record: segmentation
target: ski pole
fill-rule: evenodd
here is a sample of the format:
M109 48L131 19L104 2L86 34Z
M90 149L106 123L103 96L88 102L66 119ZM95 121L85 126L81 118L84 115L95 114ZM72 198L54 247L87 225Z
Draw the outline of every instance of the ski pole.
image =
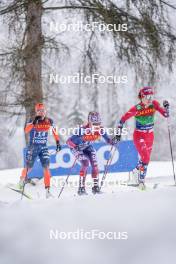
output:
M74 161L74 162L70 169L66 179L62 187L58 196L59 199L63 191L65 186L68 182L68 180L72 170L76 163L77 159L76 157Z
M106 178L108 170L108 165L109 167L111 163L115 153L116 148L115 148L112 144L110 151L110 157L107 161L105 168L104 173L102 177L102 179L100 185L100 191L102 187ZM114 151L112 153L113 148L114 147Z
M172 163L173 175L175 184L176 186L176 182L175 167L174 163L173 150L172 145L171 134L169 120L167 117L167 124L169 139L170 147L171 159Z

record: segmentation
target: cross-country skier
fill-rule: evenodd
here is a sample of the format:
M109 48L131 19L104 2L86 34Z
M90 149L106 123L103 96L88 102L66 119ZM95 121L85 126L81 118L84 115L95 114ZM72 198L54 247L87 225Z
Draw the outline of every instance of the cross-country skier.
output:
M91 173L93 180L93 184L92 191L94 194L100 192L99 183L99 173L96 154L96 151L91 143L101 138L101 136L104 138L107 143L112 144L113 144L112 140L109 137L105 131L103 131L103 127L101 125L101 120L100 116L98 112L90 112L88 115L88 123L85 125L80 127L78 132L76 135L72 135L67 141L67 143L75 157L79 160L81 164L80 175L79 185L78 192L79 195L86 194L85 185L86 176L88 167L90 162L92 169L92 173Z
M128 112L124 114L120 120L118 127L122 129L125 122L131 117L135 117L136 123L136 127L134 131L133 138L135 146L139 154L140 158L136 168L133 173L137 172L138 184L141 189L145 189L145 177L147 172L147 168L149 163L153 144L154 138L154 134L153 130L154 124L154 116L156 111L157 111L166 118L169 117L169 102L164 100L162 108L159 103L159 102L153 99L153 95L154 95L152 87L143 87L139 92L138 97L140 101L137 105L133 106ZM120 141L121 135L117 135L115 139Z
M45 107L43 103L37 103L35 106L35 117L32 121L32 119L28 122L27 123L25 127L25 133L29 134L29 142L26 153L26 166L22 171L19 184L20 189L22 189L24 185L24 183L28 181L27 177L28 173L32 168L37 157L39 157L41 163L43 168L44 176L44 182L46 190L46 198L52 196L50 192L50 178L51 176L49 168L50 159L47 145L48 137L48 133L51 128L54 137L56 141L56 151L60 151L61 150L61 146L59 141L59 137L55 127L54 128L53 120L47 117L46 115L46 111Z

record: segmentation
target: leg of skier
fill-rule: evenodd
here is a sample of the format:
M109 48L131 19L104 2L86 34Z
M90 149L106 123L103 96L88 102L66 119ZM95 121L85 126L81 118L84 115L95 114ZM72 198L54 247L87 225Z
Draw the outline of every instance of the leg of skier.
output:
M85 155L81 155L81 161L80 159L81 165L80 173L79 182L78 195L88 194L86 192L85 185L87 170L89 165L89 161L87 157Z
M99 193L100 193L99 180L99 173L97 160L95 148L94 150L93 146L90 146L87 150L87 154L89 158L91 164L92 170L92 174L93 184L92 191L94 194Z
M154 135L153 132L145 132L135 131L134 134L134 143L139 154L141 159L140 159L138 164L136 168L138 171L138 182L142 189L145 188L145 177L147 172L147 168L149 163L152 149L154 139Z
M33 147L34 146L29 146L27 149L26 154L26 158L25 156L26 161L26 165L23 169L20 177L19 186L18 186L20 190L22 190L24 185L25 184L29 182L30 183L33 185L36 185L32 183L34 182L31 182L31 180L27 178L27 175L31 170L37 157L38 153L38 149Z
M85 149L83 150L79 150L76 148L71 148L71 152L72 152L76 159L77 160L81 163L81 166L79 180L78 195L88 194L86 192L85 186L85 183L87 171L89 164L89 159L86 154L86 150ZM69 143L70 145L70 142Z
M46 191L46 198L48 198L53 197L53 196L50 191L50 182L51 174L49 168L50 160L48 148L47 146L41 146L41 148L39 154L40 161L42 165L43 169L44 179L44 183Z

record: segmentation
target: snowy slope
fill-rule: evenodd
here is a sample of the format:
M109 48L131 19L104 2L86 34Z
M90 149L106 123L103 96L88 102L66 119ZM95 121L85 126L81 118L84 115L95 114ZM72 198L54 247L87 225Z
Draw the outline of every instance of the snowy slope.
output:
M7 183L17 182L20 170L0 171L0 201L9 202L8 204L0 202L1 221L0 232L0 255L1 263L5 264L18 263L40 263L44 264L61 263L123 263L142 264L155 263L175 263L175 248L176 240L175 236L176 224L176 215L175 211L176 197L176 187L169 186L173 183L171 167L171 163L151 163L149 175L153 176L148 178L148 186L152 186L152 184L161 182L157 189L143 192L123 186L119 187L117 184L117 178L126 179L129 175L112 175L108 176L108 181L115 184L108 184L103 188L104 194L93 196L88 187L89 196L81 197L75 196L76 191L76 187L67 186L60 200L52 199L48 200L44 199L44 192L42 182L38 182L37 187L27 186L25 190L33 195L34 199L30 200L25 199L21 201L19 195L11 191L6 188ZM91 240L82 239L76 240L72 240L50 239L50 230L55 230L67 232L80 230L87 231L96 230L107 232L127 232L128 239L120 240L103 240L99 239ZM59 192L53 182L52 190L55 195ZM76 177L71 177L70 182L75 182Z

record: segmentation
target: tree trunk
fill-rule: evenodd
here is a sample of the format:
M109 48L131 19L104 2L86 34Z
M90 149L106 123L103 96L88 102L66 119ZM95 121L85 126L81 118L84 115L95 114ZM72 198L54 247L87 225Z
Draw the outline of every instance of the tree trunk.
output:
M38 102L42 102L43 98L42 84L41 73L41 66L42 58L41 60L43 43L42 28L41 22L42 16L42 5L41 0L29 0L27 4L26 17L26 37L25 42L26 40L24 51L24 106L26 110L26 119L34 115L34 105Z

